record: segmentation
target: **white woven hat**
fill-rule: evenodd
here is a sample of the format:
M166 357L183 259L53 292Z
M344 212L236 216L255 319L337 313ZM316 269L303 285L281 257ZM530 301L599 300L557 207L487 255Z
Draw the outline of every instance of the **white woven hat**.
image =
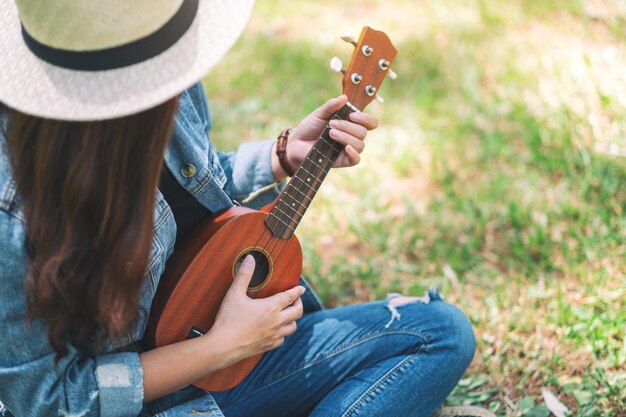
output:
M253 0L0 0L0 101L21 112L47 118L78 121L108 119L132 114L155 106L178 94L202 78L222 57L237 39L247 22L254 4Z

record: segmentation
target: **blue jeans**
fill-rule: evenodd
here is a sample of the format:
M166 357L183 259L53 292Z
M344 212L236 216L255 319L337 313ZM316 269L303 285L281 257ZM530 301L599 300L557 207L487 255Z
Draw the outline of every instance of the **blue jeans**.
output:
M442 301L437 293L431 292L427 300L391 307L388 300L323 310L310 291L303 296L305 314L298 322L298 331L287 338L283 346L266 354L248 377L232 390L211 393L226 417L301 417L359 416L412 417L430 416L452 390L472 360L475 348L475 339L470 323L459 309ZM169 398L181 401L187 396L197 396L199 389L190 387ZM155 402L165 409L174 406L163 399ZM11 417L10 413L0 405L0 416ZM152 411L146 410L144 415L153 415Z
M281 417L380 416L409 417L430 416L453 389L471 362L475 349L475 338L469 321L459 309L442 301L437 293L431 291L426 300L390 307L389 300L352 305L305 314L298 322L298 330L279 348L265 354L253 371L243 382L229 391L211 393L226 417Z

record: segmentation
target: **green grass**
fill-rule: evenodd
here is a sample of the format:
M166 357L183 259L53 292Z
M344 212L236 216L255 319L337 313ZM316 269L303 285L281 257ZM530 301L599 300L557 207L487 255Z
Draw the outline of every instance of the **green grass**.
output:
M625 7L619 1L537 0L446 0L418 2L399 0L393 3L371 0L354 12L352 3L288 1L259 3L249 27L233 51L205 80L215 120L213 138L223 149L232 149L242 141L276 136L284 126L290 126L340 90L338 77L325 68L331 55L347 59L351 49L332 36L367 24L388 32L400 52L394 66L401 78L383 85L384 106L370 106L382 121L379 129L369 135L362 163L356 168L332 172L298 230L305 255L305 271L328 306L384 297L389 291L420 295L432 285L440 288L448 301L458 304L472 320L479 343L474 363L448 402L480 404L504 416L547 416L540 388L547 387L577 416L625 416L626 412L626 88Z

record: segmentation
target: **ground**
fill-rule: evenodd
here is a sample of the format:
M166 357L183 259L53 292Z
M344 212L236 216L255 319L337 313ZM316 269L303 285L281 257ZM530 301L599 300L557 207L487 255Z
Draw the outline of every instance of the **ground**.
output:
M626 416L626 43L626 5L623 1L533 0L412 0L347 2L282 0L257 2L253 18L234 50L204 79L215 121L212 138L223 149L233 149L241 141L273 137L341 90L338 76L327 68L332 55L347 61L352 49L336 37L346 31L357 35L364 24L387 32L400 52L393 68L400 76L395 82L385 81L381 89L385 105L372 104L369 110L380 117L381 127L369 136L360 166L331 173L298 229L305 256L304 271L329 306L384 297L389 291L421 296L430 287L439 287L447 301L458 304L471 319L479 342L475 360L448 402L483 405L503 416L548 416L541 390L546 387L577 416Z

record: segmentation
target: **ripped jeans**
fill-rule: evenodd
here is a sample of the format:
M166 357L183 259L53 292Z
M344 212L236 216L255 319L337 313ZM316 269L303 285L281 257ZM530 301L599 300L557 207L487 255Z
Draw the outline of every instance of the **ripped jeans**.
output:
M475 349L475 338L469 321L459 309L442 301L437 292L431 291L425 299L395 306L390 305L391 300L365 303L317 311L304 315L298 322L298 331L287 338L281 347L265 354L253 371L243 382L229 391L211 393L226 417L301 417L357 417L426 417L431 415L453 389L472 360Z
M283 346L266 354L248 377L236 387L228 391L211 393L225 417L332 417L379 417L429 417L452 390L473 358L475 341L470 323L459 309L442 301L437 293L431 291L425 299L395 306L392 300L358 304L326 310L309 311L322 307L314 304L316 300L311 291L304 294L305 315L298 321L298 331L287 338ZM168 409L190 393L201 391L193 386L157 401L163 410ZM211 411L203 412L188 410L183 415L198 414L217 414ZM0 416L11 417L10 413L0 404ZM141 415L155 415L149 409Z

